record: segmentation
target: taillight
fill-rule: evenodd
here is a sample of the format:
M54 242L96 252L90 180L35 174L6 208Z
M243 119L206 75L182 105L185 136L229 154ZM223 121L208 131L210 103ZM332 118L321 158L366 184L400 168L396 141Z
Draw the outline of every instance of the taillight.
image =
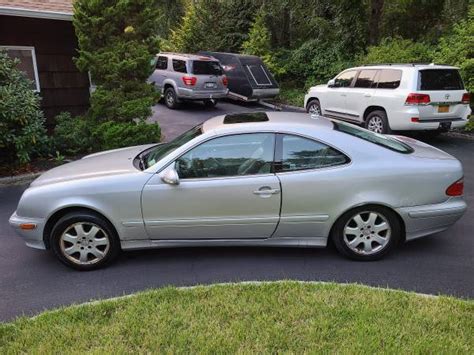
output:
M185 85L190 86L194 86L196 84L197 80L197 78L193 76L183 76L182 79Z
M462 101L461 99L462 104L470 104L470 93L464 93L462 97Z
M405 104L408 105L422 105L429 104L431 100L430 101L430 96L426 94L411 93L407 96Z
M228 80L227 76L224 75L222 79L222 82L224 86L227 86L228 84Z
M451 196L462 196L463 194L464 186L464 182L462 177L461 179L455 182L446 189L446 195Z

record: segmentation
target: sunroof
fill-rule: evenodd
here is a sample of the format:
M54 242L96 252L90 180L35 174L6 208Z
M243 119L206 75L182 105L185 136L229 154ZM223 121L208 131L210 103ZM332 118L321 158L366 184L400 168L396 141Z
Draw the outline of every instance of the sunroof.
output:
M251 113L246 113L230 114L225 116L223 123L226 124L249 123L254 122L262 122L269 121L269 119L266 113L264 112L253 112Z

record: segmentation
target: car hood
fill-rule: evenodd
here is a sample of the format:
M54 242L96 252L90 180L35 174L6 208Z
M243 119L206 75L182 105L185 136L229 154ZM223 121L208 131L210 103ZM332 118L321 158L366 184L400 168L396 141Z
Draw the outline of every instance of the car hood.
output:
M116 149L97 153L86 156L79 160L68 163L52 169L44 173L38 178L32 182L31 186L36 186L68 181L111 175L123 174L137 171L133 164L133 159L141 152L148 148L155 146L156 144L145 145Z

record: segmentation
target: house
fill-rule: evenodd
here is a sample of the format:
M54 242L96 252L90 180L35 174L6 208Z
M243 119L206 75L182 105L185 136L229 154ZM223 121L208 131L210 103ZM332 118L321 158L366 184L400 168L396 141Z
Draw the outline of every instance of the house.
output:
M80 73L73 62L73 57L77 55L77 40L72 23L72 15L73 11L72 0L0 0L0 47L6 50L10 56L20 59L20 67L34 83L34 88L42 98L42 108L50 124L53 117L61 112L66 111L76 115L84 113L89 106L89 91L90 83L87 73Z

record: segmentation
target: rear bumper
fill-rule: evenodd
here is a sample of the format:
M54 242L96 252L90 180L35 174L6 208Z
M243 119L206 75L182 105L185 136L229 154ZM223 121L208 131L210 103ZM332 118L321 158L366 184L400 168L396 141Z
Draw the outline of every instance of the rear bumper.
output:
M222 90L195 90L187 88L178 88L178 96L180 99L193 100L216 99L222 98L226 97L229 90L228 89Z
M388 112L388 116L390 128L394 130L408 130L412 131L433 130L440 130L440 123L445 122L451 122L451 128L461 128L465 127L468 121L468 118L471 113L471 109L467 106L465 110L461 115L441 117L423 117L420 112L417 106L405 106L402 111L394 112ZM411 122L412 118L418 118L419 122Z
M11 216L9 220L10 226L14 229L17 234L23 238L27 246L38 249L46 249L43 239L43 232L45 223L44 219L31 218L21 217L17 215L15 211ZM26 223L35 224L36 228L29 230L24 230L20 229L20 225Z
M462 197L454 197L443 203L428 205L400 208L396 210L404 220L406 233L406 240L411 240L442 231L448 228L463 216L467 208L466 204Z

